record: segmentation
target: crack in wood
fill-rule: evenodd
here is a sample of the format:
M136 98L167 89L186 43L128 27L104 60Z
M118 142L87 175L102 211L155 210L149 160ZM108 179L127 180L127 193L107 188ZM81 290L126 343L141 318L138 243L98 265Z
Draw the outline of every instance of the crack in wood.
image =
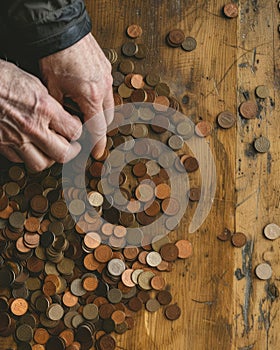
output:
M242 306L242 313L243 317L244 327L243 335L249 333L250 329L249 320L250 306L250 302L252 291L253 286L252 283L252 259L254 244L253 240L247 242L242 252L242 271L244 275L246 280L244 296L244 303Z

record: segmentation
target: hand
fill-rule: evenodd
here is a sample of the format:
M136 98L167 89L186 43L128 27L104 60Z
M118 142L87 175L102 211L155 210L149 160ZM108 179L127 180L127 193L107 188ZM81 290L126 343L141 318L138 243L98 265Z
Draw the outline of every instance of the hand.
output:
M41 171L51 165L56 161L61 163L66 162L75 157L79 152L81 147L77 142L69 143L68 140L79 138L82 128L80 121L68 114L56 100L49 95L47 90L37 78L21 70L13 64L0 60L0 69L1 73L0 86L0 153L13 162L25 162L27 167L34 171Z
M112 89L111 65L105 56L103 52L91 34L88 34L73 46L44 58L40 60L40 66L42 77L46 84L51 95L62 104L64 97L69 97L78 104L80 109L84 115L84 121L86 122L91 119L91 121L88 125L94 147L92 153L93 156L97 158L102 156L106 145L106 136L107 126L112 122L114 113L114 103Z

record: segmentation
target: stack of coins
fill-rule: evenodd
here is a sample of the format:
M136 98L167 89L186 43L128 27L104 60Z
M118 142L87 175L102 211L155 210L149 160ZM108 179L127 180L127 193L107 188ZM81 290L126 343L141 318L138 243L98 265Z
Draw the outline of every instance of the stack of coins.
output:
M194 37L186 37L184 33L181 29L174 29L170 31L166 37L166 41L168 45L174 48L180 47L184 50L189 52L195 50L197 43Z

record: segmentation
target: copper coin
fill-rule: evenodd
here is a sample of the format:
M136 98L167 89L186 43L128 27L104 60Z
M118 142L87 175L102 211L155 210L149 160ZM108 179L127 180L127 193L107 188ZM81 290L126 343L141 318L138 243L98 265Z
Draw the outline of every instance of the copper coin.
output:
M205 137L209 136L212 132L212 126L209 122L205 121L199 121L195 126L195 131L197 136L201 137Z
M96 232L88 232L85 236L84 238L84 242L85 246L89 249L96 249L101 243L101 239L100 235Z
M63 304L68 307L75 307L73 306L77 305L78 301L78 297L74 295L69 291L65 292L62 298Z
M142 34L142 28L140 26L136 24L131 24L133 25L129 25L127 29L127 35L130 37L135 39L136 38L140 37Z
M229 18L234 18L238 16L239 12L238 5L234 3L229 3L225 5L223 9L225 15Z
M95 291L97 289L98 285L98 280L96 276L94 275L92 276L90 276L83 278L82 285L85 290L89 292Z
M246 244L247 240L247 238L245 234L240 232L239 232L232 234L231 240L232 244L236 247L242 247Z
M151 203L146 203L144 207L144 210L147 215L150 216L154 217L155 216L160 212L161 208L160 203L158 201L154 201Z
M26 219L24 225L25 229L30 232L37 232L39 230L40 226L40 222L38 218L32 217L30 217Z
M222 232L222 233L217 236L218 239L222 241L227 241L231 240L232 233L231 232L229 229L225 228Z
M180 240L175 243L176 247L177 245L178 251L178 257L181 258L185 259L190 257L191 256L193 252L193 248L192 243L188 240Z
M133 74L130 80L131 86L136 89L141 89L143 88L145 84L144 83L143 76L139 74Z
M163 112L167 111L170 104L168 97L164 96L156 96L154 100L153 106L155 110L159 112Z
M151 285L154 290L163 290L165 286L165 281L163 277L159 276L154 276L156 277L153 277L151 281Z
M239 108L240 113L242 116L243 117L247 119L251 119L256 118L258 112L258 108L255 102L250 100L249 100L242 103Z
M42 214L44 214L48 209L48 200L45 196L41 195L36 195L31 199L30 204L31 208L36 212ZM58 212L58 209L57 210Z
M134 90L131 95L130 98L131 98L131 102L145 102L147 99L147 94L145 90L143 89L137 89L139 90Z
M71 346L74 342L74 335L75 335L73 330L69 329L65 329L67 330L62 331L59 335L60 338L64 340L65 344L66 348L67 347Z
M109 246L105 245L101 245L95 249L94 254L95 259L99 262L104 263L108 262L112 257L113 253L111 248Z
M179 29L175 29L171 31L170 31L168 35L168 39L169 43L170 43L175 46L180 46L183 42L185 39L185 35L183 31Z
M186 158L184 162L184 166L187 172L193 172L197 170L198 170L199 166L199 164L196 158L190 156Z
M28 310L28 303L25 299L21 298L17 298L12 301L10 308L12 313L16 316L21 316L25 314Z
M116 340L112 337L114 336L108 335L104 335L99 339L98 343L100 350L114 350L116 347Z
M200 200L201 192L201 188L191 188L189 191L189 199L194 202L194 201L198 201Z
M134 165L132 170L134 175L138 177L140 177L144 176L147 172L147 168L145 164L141 162L139 162Z
M218 115L217 120L218 123L221 128L228 129L232 127L233 127L236 122L236 116L232 113L229 111L223 111Z
M49 333L46 329L42 328L37 328L34 333L34 341L39 344L43 345L47 343L48 339L50 338L50 334Z
M161 291L156 295L157 299L161 305L166 305L170 304L172 300L172 296L170 292L166 290L162 291Z
M168 243L161 247L160 252L161 257L162 255L163 260L170 262L174 261L178 258L179 252L179 250L177 246L173 243Z
M141 310L143 306L143 304L142 300L138 297L134 297L130 299L128 303L128 306L132 311L137 312Z
M122 282L123 282L125 286L130 287L134 287L135 285L131 278L131 276L134 270L132 269L128 269L124 271L121 276Z
M178 199L172 198L171 197L163 200L161 205L164 213L169 216L173 216L177 214L179 212L180 208L180 203L176 200Z
M168 306L165 310L165 315L167 319L173 321L178 319L181 315L181 310L179 306L176 304L175 304Z
M126 316L125 312L124 312L120 310L116 310L116 312L115 310L111 316L112 320L114 321L116 325L118 325L124 322L126 318Z

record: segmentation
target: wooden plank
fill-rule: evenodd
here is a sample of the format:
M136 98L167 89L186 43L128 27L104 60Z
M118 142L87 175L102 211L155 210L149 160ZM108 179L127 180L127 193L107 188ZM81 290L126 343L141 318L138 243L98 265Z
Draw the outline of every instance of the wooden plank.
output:
M237 230L246 232L251 239L242 255L237 253L235 257L237 267L241 268L245 276L236 286L236 319L235 323L236 335L235 339L237 348L260 349L279 349L279 333L276 329L280 321L278 313L279 307L279 301L275 296L275 287L279 289L279 242L272 242L264 239L262 234L264 226L271 222L279 223L280 216L279 203L279 136L280 129L279 120L279 72L279 63L276 55L279 50L279 37L277 30L279 19L279 13L277 9L277 1L264 1L242 1L238 33L239 40L238 51L238 99L240 103L245 100L244 95L255 99L254 89L259 85L265 85L269 87L271 97L262 101L257 100L260 111L259 117L255 120L245 121L239 118L237 140L237 159L238 163L236 187L237 193L236 226ZM254 269L256 265L264 261L263 254L272 251L267 255L274 271L273 278L267 282L259 281L254 274ZM252 143L258 136L266 136L271 142L270 152L266 154L256 154L252 147Z
M122 349L186 349L190 347L194 349L212 348L230 349L232 340L232 298L234 267L232 246L220 243L216 238L216 233L220 233L225 226L234 230L234 213L235 193L234 189L236 132L234 128L227 131L218 129L215 122L217 114L226 109L236 111L236 20L229 20L220 16L224 1L201 1L173 1L149 2L149 7L144 1L123 2L101 1L88 1L87 5L93 19L93 32L102 46L119 49L122 43L126 41L125 28L132 23L138 23L143 29L142 41L150 47L149 56L145 62L137 65L136 71L146 73L152 70L160 72L162 80L168 82L176 96L180 99L187 94L189 101L184 107L184 113L196 122L202 119L207 120L214 124L214 133L209 142L216 160L218 177L216 198L210 215L204 225L194 234L188 234L189 217L195 213L195 205L188 208L187 213L179 230L173 237L178 238L188 237L194 244L194 257L189 261L176 262L173 273L165 274L175 300L182 308L182 318L172 324L164 318L161 312L150 314L143 311L137 318L137 324L134 330L118 337L118 343ZM165 36L172 28L182 28L187 35L194 36L198 43L197 49L191 53L168 47L165 42ZM191 182L199 184L199 178L193 178Z

